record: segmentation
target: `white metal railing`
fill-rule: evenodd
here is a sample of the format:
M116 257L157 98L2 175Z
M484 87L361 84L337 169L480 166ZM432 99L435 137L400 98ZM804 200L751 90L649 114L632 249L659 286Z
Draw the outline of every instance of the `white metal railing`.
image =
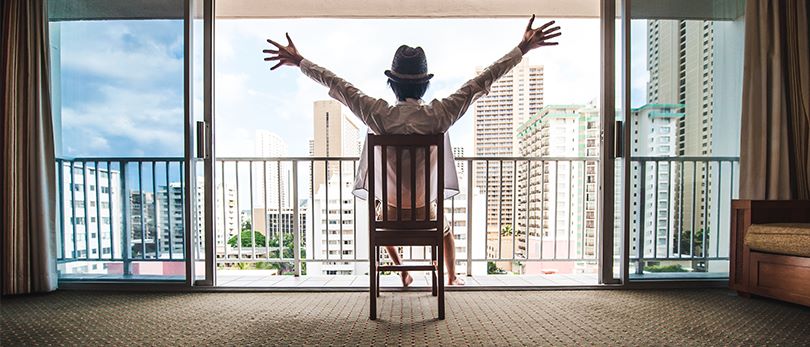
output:
M323 274L364 273L367 260L367 204L351 195L358 157L311 157L249 158L218 158L215 164L215 258L219 266L264 266L285 273L297 274L318 272ZM590 157L462 157L456 159L462 193L445 202L445 212L455 238L459 272L469 274L505 270L523 274L566 265L580 272L594 272L598 257L598 158ZM185 256L183 158L77 158L57 160L60 202L59 262L96 261L129 263L145 261L184 262ZM723 246L728 234L723 207L734 197L736 157L631 157L633 227L631 259L638 269L664 261L695 260L698 272L706 261L729 259ZM421 247L407 247L400 250L405 261L424 261L430 259L429 250ZM194 199L201 206L203 181L200 177ZM203 208L195 208L196 225L202 230ZM194 240L202 247L201 231Z

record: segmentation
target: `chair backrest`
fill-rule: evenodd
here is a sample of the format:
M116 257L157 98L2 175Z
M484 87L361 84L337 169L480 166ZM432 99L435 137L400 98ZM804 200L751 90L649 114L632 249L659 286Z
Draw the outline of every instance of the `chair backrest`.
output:
M374 230L379 229L441 229L443 224L444 160L444 135L377 135L369 134L367 139L368 155L368 174L370 227ZM371 199L379 200L382 209L381 218L374 218L376 204ZM436 215L431 217L430 209L434 199L436 204Z

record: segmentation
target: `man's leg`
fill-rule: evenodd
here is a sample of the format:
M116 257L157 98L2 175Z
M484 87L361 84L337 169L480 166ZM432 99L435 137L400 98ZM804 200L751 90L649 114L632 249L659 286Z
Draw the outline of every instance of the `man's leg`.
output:
M386 249L391 259L395 265L400 265L402 262L400 257L395 246L385 246ZM401 271L401 277L404 288L408 286L414 281L407 271ZM380 201L375 201L375 207L376 217L381 220L382 217L382 207ZM388 205L387 209L388 209L387 213L390 215L395 214L395 209Z
M392 261L397 265L401 265L401 260L399 255L396 249L396 247L392 246L386 246L386 249ZM414 281L407 271L401 271L401 275L403 286L407 287Z
M450 233L445 233L443 238L444 242L444 255L446 267L448 275L448 285L465 285L464 281L456 276L455 265L456 256L455 251L455 247L454 236L451 231Z

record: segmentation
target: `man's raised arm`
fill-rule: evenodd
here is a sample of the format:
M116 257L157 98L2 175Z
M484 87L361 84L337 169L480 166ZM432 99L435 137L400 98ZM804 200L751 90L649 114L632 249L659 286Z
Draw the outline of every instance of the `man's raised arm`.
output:
M319 66L304 58L298 51L287 33L288 46L283 46L270 39L266 40L279 49L265 49L263 53L275 54L275 56L264 58L265 61L279 61L270 70L274 70L283 65L298 66L304 75L329 88L329 95L346 106L366 124L374 133L383 133L383 127L380 120L388 114L391 106L384 100L371 97L363 93L350 83L339 77L327 69Z
M471 104L481 97L489 93L492 84L512 69L522 60L522 56L531 50L544 46L556 45L559 43L548 41L561 35L559 26L549 28L555 21L550 21L536 29L532 28L535 17L533 14L519 44L512 50L472 79L467 82L457 91L444 99L431 102L433 108L444 110L440 113L446 117L440 120L440 130L445 131L461 117L462 117Z

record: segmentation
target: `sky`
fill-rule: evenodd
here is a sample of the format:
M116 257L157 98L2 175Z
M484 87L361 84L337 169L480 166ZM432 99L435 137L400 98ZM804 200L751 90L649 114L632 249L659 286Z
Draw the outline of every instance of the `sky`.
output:
M218 20L216 26L215 81L216 147L218 156L253 156L255 131L259 129L275 132L287 142L290 156L308 156L308 141L312 138L312 101L328 99L327 90L291 66L269 71L270 65L262 60L267 37L281 42L288 31L304 57L329 69L354 84L367 94L393 102L393 95L385 84L384 70L389 68L394 51L401 44L423 47L427 54L429 70L435 74L425 99L445 97L473 76L476 68L487 66L513 48L520 39L527 19L319 19L243 20ZM181 21L142 20L138 21L89 21L60 23L53 47L61 62L58 74L61 92L61 156L183 156L183 34ZM525 56L531 64L545 65L545 104L582 104L597 100L599 91L599 19L567 19L558 21L563 33L559 39L560 45L538 49ZM645 27L643 21L633 25L633 105L642 104L647 77L646 62ZM452 142L472 154L472 110L451 129ZM195 109L201 111L200 78L195 76ZM193 59L200 62L199 51ZM538 18L536 26L545 21Z

